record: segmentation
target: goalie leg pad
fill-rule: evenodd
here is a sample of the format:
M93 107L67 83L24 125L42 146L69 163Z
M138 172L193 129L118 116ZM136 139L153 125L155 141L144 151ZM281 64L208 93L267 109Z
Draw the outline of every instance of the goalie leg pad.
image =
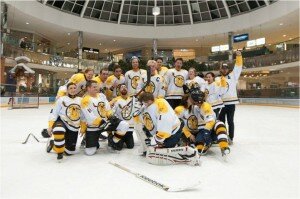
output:
M134 124L134 129L137 136L139 140L141 145L139 149L139 153L142 153L147 151L147 146L145 142L145 141L147 138L146 134L144 133L142 124L138 123L139 124Z
M199 165L199 158L198 151L195 149L191 147L187 146L183 147L167 148L162 148L148 147L146 158L147 162L151 164L158 165L167 165L180 164Z

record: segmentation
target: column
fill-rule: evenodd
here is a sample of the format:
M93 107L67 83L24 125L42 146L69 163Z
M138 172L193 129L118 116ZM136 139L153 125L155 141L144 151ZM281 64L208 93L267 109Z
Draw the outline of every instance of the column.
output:
M83 40L83 33L82 31L78 31L78 70L82 70L83 68L81 64L82 60L82 56Z
M153 39L153 45L152 43L153 53L153 58L155 59L156 58L158 53L157 50L157 39Z
M229 52L229 61L232 61L233 59L233 32L228 32L228 38Z

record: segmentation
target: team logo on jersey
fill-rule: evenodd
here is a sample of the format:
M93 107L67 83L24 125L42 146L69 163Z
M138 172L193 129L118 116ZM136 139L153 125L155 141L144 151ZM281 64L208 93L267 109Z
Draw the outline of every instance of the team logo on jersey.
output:
M184 83L184 77L182 75L178 75L176 76L175 76L174 80L174 84L178 87L182 87Z
M152 93L154 93L155 89L155 85L151 80L150 82L145 89L145 92Z
M196 116L195 115L191 115L187 120L187 125L189 129L193 130L197 130L198 128L198 120Z
M150 131L152 131L154 129L154 125L150 115L148 114L150 113L146 113L144 114L143 115L143 119L145 127Z
M136 89L138 85L140 78L139 76L134 76L131 80L131 87L134 89Z
M107 117L106 116L105 103L103 102L99 102L97 106L97 110L99 115L103 118Z
M79 105L75 104L71 104L67 107L66 112L66 116L72 121L78 121L80 118L80 111L81 109Z
M121 115L124 120L130 120L131 118L131 106L127 106L129 105L123 107L123 109L119 104L119 108L121 108Z

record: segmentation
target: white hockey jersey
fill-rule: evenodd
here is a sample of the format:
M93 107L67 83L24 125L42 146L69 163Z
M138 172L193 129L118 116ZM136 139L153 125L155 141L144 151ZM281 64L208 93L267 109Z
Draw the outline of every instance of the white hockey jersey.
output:
M165 76L165 79L167 87L166 99L181 99L184 94L183 90L183 86L185 83L188 77L188 71L182 69L179 71L173 68L168 70Z
M97 82L98 88L99 88L99 92L104 93L102 94L106 95L108 91L108 87L106 81L104 82L101 80L99 76L95 76L97 77L93 77L92 80Z
M169 104L165 99L159 98L160 99L155 99L154 103L144 109L141 115L142 119L144 125L151 134L156 137L155 139L160 141L161 143L165 139L176 133L179 129L181 124L179 119L172 108Z
M184 133L187 138L189 138L192 132L192 134L195 134L199 132L200 126L202 126L206 125L202 122L202 120L199 116L199 109L195 114L195 107L193 106L188 107L190 108L186 108L183 106L179 106L175 108L175 112L178 117L184 121L183 133ZM201 125L200 124L201 122Z
M111 116L112 115L112 111L109 103L106 98L104 94L100 93L98 93L96 97L93 97L89 95L87 95L82 99L81 104L82 112L86 121L88 131L95 131L99 130L99 126L101 122L102 119L107 120L107 118Z
M242 69L243 62L242 60L242 56L237 56L236 58L236 62L233 71L226 76L225 76L227 83L227 91L221 96L223 101L224 105L237 104L239 103L239 100L237 96L237 88L238 80L240 76ZM218 77L214 80L217 82L220 82L220 77Z
M71 98L68 96L61 96L55 103L54 107L51 111L49 118L48 126L52 128L54 123L58 118L59 117L69 130L76 131L80 128L80 121L83 119L81 113L81 108L80 104L82 98L79 97Z
M72 76L65 85L61 86L60 87L58 91L56 99L57 98L67 95L67 84L71 82L76 84L76 94L82 96L86 91L86 83L87 81L84 74L82 73L78 73L73 75Z
M138 92L139 92L138 88L141 88L144 81L146 81L147 77L147 73L146 70L142 69L137 70L139 71L135 71L131 70L126 72L125 75L125 84L127 87L128 91L128 95L130 96L134 95Z
M224 77L221 77L221 80L218 82L214 82L210 84L206 84L205 90L206 96L206 102L207 102L212 106L213 110L215 109L224 107L224 105L221 96L227 91L227 87L226 80Z
M161 66L160 70L157 70L157 72L160 76L164 77L167 72L169 69L167 67L163 66Z
M164 86L165 85L164 78L157 74L152 76L151 75L150 82L145 89L145 92L148 92L153 94L154 96L154 98L163 98L165 97L165 93ZM143 85L145 84L147 79L144 79L144 84L140 85L140 88L139 86L138 90L142 89Z
M199 87L202 92L206 91L205 90L205 87L206 83L204 79L198 76L195 77L195 78L191 80L192 79L187 79L186 81L186 85L189 87L187 88L191 88L193 86L195 87Z
M118 79L115 75L110 75L112 76L109 76L106 82L107 85L109 89L111 89L113 85L114 87L112 91L112 96L113 98L119 96L120 94L120 85L125 83L125 78L122 74Z
M113 105L112 109L116 117L117 117L122 120L127 122L129 125L129 131L133 131L134 129L134 121L131 112L131 107L126 105L131 101L132 97L127 97L125 100L123 97L119 96L115 98L111 101L112 107Z

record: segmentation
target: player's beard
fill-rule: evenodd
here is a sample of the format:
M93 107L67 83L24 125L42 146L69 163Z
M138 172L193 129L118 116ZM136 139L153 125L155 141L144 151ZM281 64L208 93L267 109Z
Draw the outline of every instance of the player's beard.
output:
M123 95L127 95L128 91L127 93L127 90L122 90L119 92Z

